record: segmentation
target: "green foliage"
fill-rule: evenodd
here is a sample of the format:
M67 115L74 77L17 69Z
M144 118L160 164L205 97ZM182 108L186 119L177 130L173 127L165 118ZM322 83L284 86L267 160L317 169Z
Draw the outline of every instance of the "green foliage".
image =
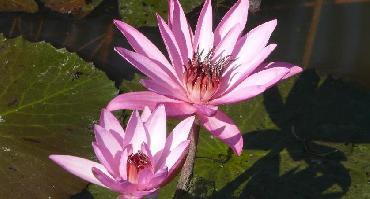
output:
M195 171L196 178L203 179L195 187L207 184L209 188L197 189L201 192L195 192L194 196L204 195L208 197L221 198L229 197L240 198L336 198L340 197L349 198L367 198L370 193L368 182L369 178L368 174L370 158L368 154L370 149L370 139L368 118L370 118L370 107L367 102L370 98L369 93L355 87L351 83L335 80L328 76L319 77L314 71L308 70L299 77L286 81L278 87L273 87L264 94L251 101L232 106L223 107L225 111L232 117L244 133L245 149L241 157L237 157L231 153L229 149L220 146L219 142L211 139L202 137ZM211 194L209 190L215 190Z
M300 76L286 81L250 101L228 106L222 108L235 122L243 132L244 142L244 151L240 157L235 156L227 146L202 129L199 143L192 189L192 197L197 198L353 198L370 198L370 122L370 94L351 83L335 79L330 76L318 76L315 71L307 70ZM111 83L103 75L74 55L61 50L57 50L45 43L31 44L20 39L8 40L1 38L0 53L0 92L9 93L0 95L0 168L5 184L0 189L2 196L9 198L47 198L48 196L64 198L80 191L85 184L51 163L47 157L51 152L78 155L92 159L90 143L92 134L89 128L98 115L98 110L113 96L114 90ZM166 19L167 13L167 1L120 0L120 13L123 20L137 27L155 25L155 11ZM91 185L72 198L114 198L118 195L96 185ZM132 81L124 80L120 88L121 92L130 92L144 89L138 82L141 76L137 75ZM171 198L176 186L176 179L160 190L159 198ZM160 38L155 27L142 27L143 33L161 44ZM187 13L201 4L199 0L181 1ZM227 10L230 6L223 7L223 1L216 1L216 5ZM127 118L130 112L124 112L123 118ZM196 17L199 15L190 13L188 17ZM172 126L180 121L170 121ZM221 16L220 12L216 12L214 17ZM31 104L24 107L22 103Z
M91 147L92 133L92 125L98 118L100 110L117 92L112 82L101 72L94 68L92 64L85 62L75 54L70 53L63 49L56 49L50 45L43 42L37 43L30 43L21 38L9 39L0 36L0 149L0 177L2 181L0 188L1 198L66 198L82 190L86 183L66 172L47 158L51 154L67 154L85 157L91 159L93 158Z
M348 82L333 79L329 76L318 76L313 70L307 70L301 76L287 80L278 86L270 89L262 95L244 103L221 107L225 112L232 117L243 133L244 141L244 151L240 157L235 156L228 147L203 129L201 131L193 181L192 193L194 198L336 198L369 198L370 191L368 182L370 166L370 139L369 130L370 106L367 102L370 98L370 94ZM122 91L127 92L144 89L137 83L141 76L136 76L133 81L124 81L121 86ZM160 198L168 198L172 197L177 182L173 182L161 190Z
M168 9L167 0L119 0L120 6L120 13L122 20L136 26L154 26L157 24L155 15L156 13L160 14L163 18L167 19L167 13ZM182 0L180 1L186 13L190 11L201 4L204 1L198 0Z

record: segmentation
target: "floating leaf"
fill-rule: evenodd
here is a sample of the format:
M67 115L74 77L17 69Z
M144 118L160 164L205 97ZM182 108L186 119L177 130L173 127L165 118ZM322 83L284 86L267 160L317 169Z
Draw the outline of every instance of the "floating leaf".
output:
M37 3L33 0L3 0L1 1L0 2L0 12L25 12L34 13L38 11L38 7Z
M132 25L139 26L153 26L157 25L155 15L156 13L160 14L162 17L166 18L168 9L168 2L164 0L160 1L156 0L119 0L120 6L120 13L122 20ZM182 0L180 1L186 13L198 6L204 1L201 0Z
M0 145L0 174L2 181L0 188L1 198L66 198L82 190L86 183L63 170L47 158L49 154L69 154L93 159L91 147L92 133L91 126L98 118L100 110L117 93L113 83L106 77L104 73L95 69L93 65L85 62L75 54L70 53L63 49L56 49L50 45L43 42L37 43L31 43L19 37L14 39L6 39L0 36Z
M367 174L370 160L370 140L368 120L370 113L370 107L367 102L370 98L369 93L358 88L350 83L332 79L330 76L318 76L313 70L308 70L299 77L294 78L268 90L264 95L250 101L222 108L232 117L244 134L244 150L241 156L237 157L219 141L203 134L201 138L195 168L194 196L203 195L208 197L223 198L310 198L338 198L346 195L356 198L366 198L370 193ZM206 184L208 188L204 188Z
M243 133L244 143L244 151L240 157L235 156L228 147L203 129L201 130L191 191L194 197L213 198L298 198L302 197L327 198L336 198L349 195L354 198L365 198L369 196L370 192L368 181L370 174L370 127L368 120L370 116L369 93L357 87L351 83L333 79L329 76L318 76L313 70L308 70L300 76L285 81L278 86L270 89L263 94L250 101L222 107L225 112L232 117ZM121 86L122 91L129 92L142 89L138 82L141 76L137 76L131 81L124 81ZM160 190L160 198L172 198L176 185L176 180Z

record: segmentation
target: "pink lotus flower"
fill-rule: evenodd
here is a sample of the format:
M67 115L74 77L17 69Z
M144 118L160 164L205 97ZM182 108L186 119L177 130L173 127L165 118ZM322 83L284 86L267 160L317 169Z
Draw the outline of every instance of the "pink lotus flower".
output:
M149 78L140 81L149 91L125 93L114 98L107 106L107 110L130 109L142 109L146 106L153 107L160 103L165 104L168 116L182 117L188 115L197 115L201 124L215 136L227 144L239 155L242 151L243 141L240 131L230 118L218 109L218 105L234 103L249 99L261 93L278 82L302 71L300 67L288 63L280 62L262 63L275 48L276 44L267 44L270 37L277 23L276 19L260 25L243 36L242 32L246 24L249 4L247 0L238 0L234 6L228 11L213 31L211 0L206 0L200 13L194 34L188 23L183 10L178 0L169 0L169 9L168 24L157 14L159 29L171 62L160 52L158 48L141 33L131 26L115 19L114 23L127 39L134 51L116 47L116 51L129 62Z
M94 131L96 141L92 143L94 151L100 163L77 157L66 155L50 155L50 158L62 167L71 173L87 181L110 189L121 194L120 198L140 198L150 195L155 195L160 186L168 182L186 155L189 143L188 136L194 121L194 116L184 120L177 125L166 141L166 114L164 105L160 105L151 113L147 106L140 117L138 111L134 111L128 122L125 132L119 122L112 113L103 109L102 111L99 125L95 125Z

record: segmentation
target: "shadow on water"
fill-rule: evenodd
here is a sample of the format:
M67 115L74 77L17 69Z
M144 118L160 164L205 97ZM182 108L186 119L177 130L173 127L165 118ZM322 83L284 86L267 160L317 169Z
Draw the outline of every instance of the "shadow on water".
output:
M369 32L369 27L363 24L370 8L369 2L341 4L328 3L321 8L317 22L311 19L316 9L314 1L302 5L288 4L284 7L273 1L262 1L262 10L264 5L268 4L270 8L277 8L252 17L252 23L260 23L270 16L278 16L279 21L284 21L282 30L288 30L292 32L277 31L273 37L284 44L273 57L292 61L296 63L305 62L310 68L314 68L322 72L333 74L323 81L314 70L307 70L299 77L287 98L283 100L281 92L276 86L264 93L264 105L272 121L278 126L280 130L271 130L267 129L251 132L244 134L245 150L264 150L269 151L267 155L260 159L231 182L213 194L214 198L226 198L242 187L240 198L339 198L345 196L354 183L349 170L344 164L350 157L352 162L356 159L370 159L366 157L359 157L352 153L360 144L370 143L370 94L362 88L358 88L355 84L340 80L337 77L342 77L359 80L364 85L368 87L369 67L369 57L368 38L364 39L362 45L357 41ZM295 163L300 166L288 169L284 168L284 152ZM314 35L312 45L308 45L310 34ZM359 172L366 173L366 169L361 167ZM301 22L301 26L294 25ZM303 168L301 162L306 163ZM313 34L311 29L316 29Z
M329 76L323 82L314 70L306 70L298 79L285 101L277 87L270 88L264 95L264 105L272 121L278 126L279 130L264 129L244 134L245 150L268 150L268 154L259 160L231 182L213 194L214 198L230 198L230 194L243 185L240 198L338 198L346 194L352 183L350 174L343 164L348 158L357 144L370 143L370 94L351 84ZM302 63L308 51L313 53L307 60L311 60L311 68L315 68L336 74L350 74L354 71L369 78L368 68L369 58L368 46L360 44L359 38L363 38L364 43L368 42L370 29L364 25L370 9L368 1L354 5L340 5L339 9L330 4L322 9L321 18L313 45L314 50L307 48L307 39L312 26L311 21L315 6L311 1L297 1L293 4L285 3L282 7L279 2L290 2L262 0L262 11L251 15L248 24L248 30L260 23L278 17L279 27L274 34L272 40L279 41L279 49L272 57L276 60L285 60L295 63ZM7 37L15 37L20 35L31 41L46 41L58 48L64 47L89 61L93 61L96 66L107 74L118 86L122 79L130 79L135 70L113 51L114 46L128 47L127 42L113 26L112 19L119 18L118 1L106 0L85 18L77 19L65 15L57 14L46 9L36 14L16 13L0 13L0 32ZM298 167L285 171L282 175L281 153L286 152L294 162L303 162L307 165L303 169ZM164 48L156 27L141 27L140 30L162 49ZM200 9L198 7L188 14L193 28ZM89 191L85 190L71 198L92 198ZM226 0L218 9L225 11L231 6L233 1ZM343 18L344 24L332 23L338 15ZM338 186L337 191L329 193L325 192L333 186ZM218 13L216 19L223 15ZM349 15L353 19L347 20ZM338 67L333 69L333 65Z
M351 185L351 177L348 170L343 164L352 153L357 144L370 143L370 125L368 121L370 117L369 93L341 80L336 80L329 76L322 82L314 70L307 70L298 78L284 103L278 87L273 87L264 94L264 105L270 117L280 130L271 130L267 129L251 132L244 135L245 145L245 150L266 150L270 152L260 159L231 182L213 195L217 198L227 197L243 184L244 189L240 193L241 198L338 198L345 195ZM307 165L303 169L298 166L287 171L283 166L281 154L286 151L292 162L304 161ZM327 190L337 185L337 191L328 193Z
M76 194L70 197L70 199L94 199L93 195L87 190L87 186L84 190L79 193Z
M365 153L357 154L362 144L370 144L370 92L364 88L357 85L358 81L368 89L370 72L369 67L370 59L369 42L367 36L370 32L370 28L365 24L370 12L369 0L358 3L351 1L296 1L292 4L284 3L290 1L272 1L264 0L261 12L250 16L247 30L261 23L277 17L279 21L279 27L272 36L272 40L279 41L279 49L272 56L274 60L288 60L294 63L303 63L308 69L300 75L287 97L283 99L281 90L277 87L273 87L264 93L264 106L270 118L280 130L270 129L258 130L244 134L245 150L259 150L268 151L267 155L256 161L253 165L222 188L216 191L213 185L208 186L214 190L211 198L231 198L235 193L241 198L261 199L272 198L340 198L359 185L358 179L352 179L352 172L359 172L364 176L369 176L368 172L369 163L361 165L356 163L358 160L370 162L370 157ZM368 190L367 181L363 179L361 186ZM328 74L327 78L320 77L317 72ZM297 166L289 167L284 164L292 164ZM357 164L357 168L348 168ZM201 189L199 194L207 192ZM343 81L350 79L355 81Z

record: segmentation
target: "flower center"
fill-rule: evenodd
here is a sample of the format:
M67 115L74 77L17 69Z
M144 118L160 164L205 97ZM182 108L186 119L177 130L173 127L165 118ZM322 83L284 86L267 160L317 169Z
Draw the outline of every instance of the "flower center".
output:
M146 168L150 168L151 167L151 163L149 157L145 154L140 151L137 152L137 153L129 155L128 157L127 164L127 178L129 182L134 183L138 183L138 175L140 171Z
M213 59L214 55L214 50L209 51L203 59L202 56L203 52L198 52L194 53L193 58L188 60L186 67L185 65L184 80L186 85L188 96L192 101L197 103L202 102L208 102L212 97L219 87L221 78L225 69L230 65L231 61L230 56L223 57L216 60Z

